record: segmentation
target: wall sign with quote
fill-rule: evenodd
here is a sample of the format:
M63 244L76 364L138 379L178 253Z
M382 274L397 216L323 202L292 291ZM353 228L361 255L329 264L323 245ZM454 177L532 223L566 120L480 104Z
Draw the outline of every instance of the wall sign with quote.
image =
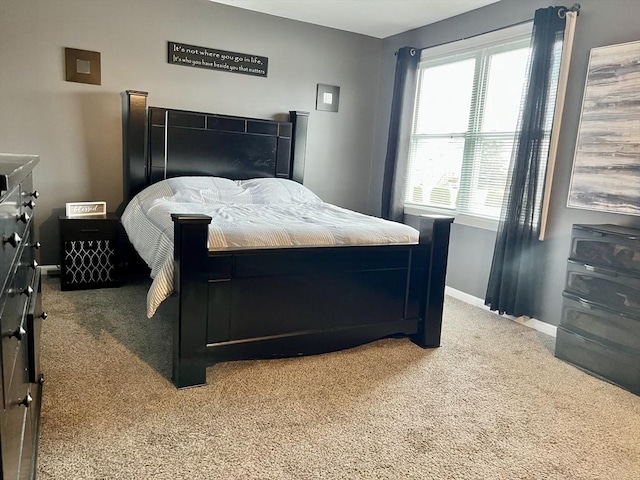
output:
M168 42L168 63L191 67L195 67L262 77L267 77L268 65L268 58L256 55L220 50L212 48L196 46L173 42Z

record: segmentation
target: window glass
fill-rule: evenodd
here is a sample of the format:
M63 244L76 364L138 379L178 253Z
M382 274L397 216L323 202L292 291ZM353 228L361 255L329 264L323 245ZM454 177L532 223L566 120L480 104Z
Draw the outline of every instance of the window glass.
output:
M482 132L502 132L515 130L521 105L523 84L527 67L529 52L528 47L492 55L489 60L489 68Z
M411 167L410 186L408 193L408 202L426 205L432 205L443 208L455 208L460 182L464 149L464 137L444 137L442 138L427 138L418 140L413 146L415 150L413 157L419 160Z
M422 51L409 156L406 196L406 205L495 220L499 217L509 177L509 168L517 130L529 58L530 33L520 28L517 36L503 37L493 43L484 41L476 47L465 46L465 50L430 55L429 50Z
M468 121L472 98L475 63L475 59L464 60L423 69L421 82L422 94L420 95L416 129L418 133L466 132L468 125Z

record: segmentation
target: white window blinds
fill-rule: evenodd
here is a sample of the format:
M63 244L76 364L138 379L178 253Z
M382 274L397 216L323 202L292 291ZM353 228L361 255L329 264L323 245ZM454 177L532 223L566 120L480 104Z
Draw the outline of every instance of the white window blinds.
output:
M532 24L526 24L423 51L419 67L418 82L410 147L405 207L414 207L498 221L509 178L509 167L517 133L520 110L527 78ZM550 113L542 140L548 142L552 117ZM540 174L544 179L544 168Z

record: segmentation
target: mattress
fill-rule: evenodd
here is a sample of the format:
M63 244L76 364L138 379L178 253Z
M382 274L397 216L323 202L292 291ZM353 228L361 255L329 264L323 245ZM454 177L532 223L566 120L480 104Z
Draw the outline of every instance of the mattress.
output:
M147 316L152 317L158 307L173 291L173 242L174 226L170 214L203 214L213 217L208 232L208 250L213 251L264 248L304 247L357 245L416 244L419 239L419 231L409 226L362 214L324 202L310 190L302 185L287 179L265 178L237 181L217 177L179 177L161 181L146 188L130 201L120 218L131 243L150 268L153 281L147 296Z

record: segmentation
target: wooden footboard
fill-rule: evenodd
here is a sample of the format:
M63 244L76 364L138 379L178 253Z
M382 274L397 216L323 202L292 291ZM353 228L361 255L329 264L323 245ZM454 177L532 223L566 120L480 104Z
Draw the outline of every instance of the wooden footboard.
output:
M173 381L178 388L206 383L206 367L217 362L240 359L291 356L327 352L354 346L392 335L406 335L423 348L439 346L450 226L452 217L422 216L420 226L420 243L415 245L363 246L271 249L207 252L208 216L174 214L175 273L174 284L178 310L174 326Z

